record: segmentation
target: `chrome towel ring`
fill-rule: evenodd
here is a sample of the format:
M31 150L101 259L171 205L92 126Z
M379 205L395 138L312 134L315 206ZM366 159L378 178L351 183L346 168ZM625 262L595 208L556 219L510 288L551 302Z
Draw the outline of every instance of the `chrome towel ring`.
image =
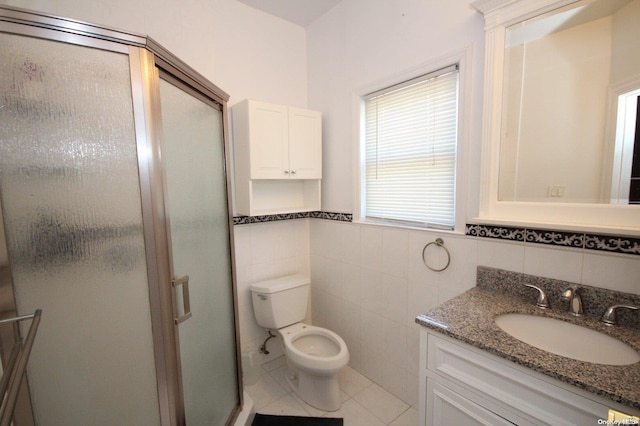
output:
M426 267L435 272L439 272L443 271L449 267L451 259L451 255L448 249L444 246L444 242L442 238L437 238L436 240L429 243L424 246L422 253L423 264L424 263ZM442 248L445 252L447 256L447 261L445 266L439 269L434 268L429 265L426 260L425 255L426 249L430 246L434 244Z

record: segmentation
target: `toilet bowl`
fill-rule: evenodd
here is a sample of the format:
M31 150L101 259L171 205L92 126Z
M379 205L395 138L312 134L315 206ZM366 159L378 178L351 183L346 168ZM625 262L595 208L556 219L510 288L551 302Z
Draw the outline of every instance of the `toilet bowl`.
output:
M333 332L323 328L302 323L298 323L280 330L286 354L291 363L312 373L322 375L336 374L348 363L349 355L346 344L340 336Z
M341 403L339 388L338 373L348 364L349 356L346 344L340 336L333 332L323 328L302 323L297 323L279 330L282 339L289 369L287 376L287 382L296 393L308 404L316 408L327 411L334 411L340 409Z
M343 339L333 331L324 328L303 323L307 308L310 283L308 277L293 275L251 285L253 308L258 324L270 330L275 330L281 337L288 368L286 379L294 392L306 403L316 408L327 411L337 411L341 405L338 377L338 373L346 366L349 360L349 354L347 346Z

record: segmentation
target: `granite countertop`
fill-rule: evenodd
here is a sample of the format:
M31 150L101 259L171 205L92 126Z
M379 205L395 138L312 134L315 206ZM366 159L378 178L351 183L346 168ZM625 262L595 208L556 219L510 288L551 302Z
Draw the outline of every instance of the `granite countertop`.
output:
M575 317L562 310L542 310L535 306L535 297L521 298L516 295L498 291L494 288L478 285L470 290L417 317L416 322L424 326L546 375L633 408L640 410L640 362L622 366L597 364L571 359L545 351L529 345L513 337L500 329L494 321L497 316L508 313L518 313L550 317L566 321L602 332L626 343L640 352L640 328L621 326L609 327L598 321L598 317L587 315L580 317Z

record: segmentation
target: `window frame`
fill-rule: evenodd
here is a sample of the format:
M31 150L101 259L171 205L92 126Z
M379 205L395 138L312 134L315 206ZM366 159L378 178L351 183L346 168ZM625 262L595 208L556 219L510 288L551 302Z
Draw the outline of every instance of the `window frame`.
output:
M464 49L420 65L414 68L365 85L354 91L353 96L354 122L355 153L354 158L354 222L382 225L414 229L450 232L464 234L466 219L468 167L463 167L466 163L468 142L469 105L471 96L471 76L470 67L472 55L472 50L470 46ZM438 71L457 64L459 74L458 99L458 120L455 174L454 215L455 224L453 228L385 219L367 218L365 210L366 163L365 116L365 97L371 94Z

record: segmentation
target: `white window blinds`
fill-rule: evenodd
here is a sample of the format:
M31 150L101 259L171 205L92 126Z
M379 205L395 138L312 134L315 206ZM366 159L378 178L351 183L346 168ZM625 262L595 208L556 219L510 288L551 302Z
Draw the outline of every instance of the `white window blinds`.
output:
M364 204L365 216L369 218L407 222L418 225L453 228L455 224L455 180L458 104L458 66L453 66L365 96L365 190Z

